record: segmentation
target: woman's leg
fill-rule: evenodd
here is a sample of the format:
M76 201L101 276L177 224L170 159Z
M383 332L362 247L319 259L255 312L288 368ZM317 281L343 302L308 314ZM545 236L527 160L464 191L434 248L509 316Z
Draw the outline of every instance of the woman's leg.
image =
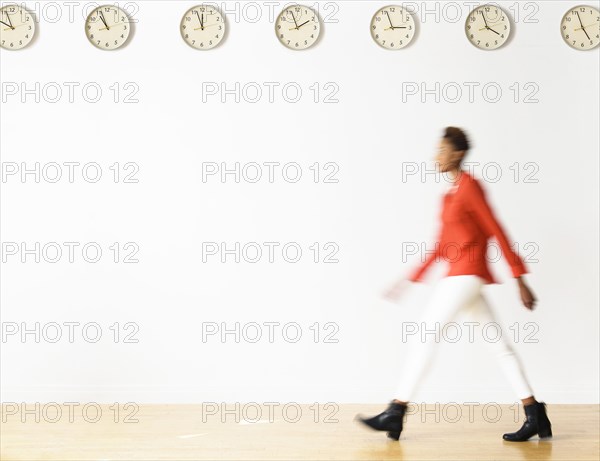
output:
M403 428L403 423L408 403L422 378L435 350L436 343L435 339L440 338L439 334L445 325L453 318L457 311L473 302L479 294L482 284L480 277L469 275L447 277L439 281L425 309L424 315L421 320L420 329L426 328L428 333L425 341L412 348L409 354L396 395L398 400L393 401L385 411L378 415L368 418L358 416L359 420L372 429L388 432L388 437L398 441ZM429 338L435 334L435 338Z
M495 324L494 333L494 337L486 338L486 343L490 345L496 356L502 369L517 397L522 400L524 405L534 403L533 392L528 381L521 363L513 348L506 337L490 306L484 296L480 295L471 306L473 316L475 320L479 322L481 327L484 328L488 325Z
M515 432L502 434L505 441L517 442L525 441L537 434L541 438L552 437L551 423L546 412L546 406L544 402L536 402L531 387L527 379L520 361L503 333L499 339L493 338L486 338L486 340L494 349L500 364L516 395L522 401L526 418L521 428ZM472 306L474 316L484 325L495 323L498 333L502 330L496 319L490 306L482 294Z
M452 320L459 310L475 302L483 285L482 279L474 275L447 276L438 282L427 305L419 327L421 332L427 332L425 339L410 350L402 372L400 383L396 391L396 403L406 403L411 400L418 386L425 374L433 358L438 343L434 340L440 337L440 333L446 324Z

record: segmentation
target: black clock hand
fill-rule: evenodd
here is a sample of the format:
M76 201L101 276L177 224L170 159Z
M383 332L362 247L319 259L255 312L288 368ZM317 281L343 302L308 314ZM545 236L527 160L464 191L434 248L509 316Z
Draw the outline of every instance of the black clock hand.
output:
M388 18L391 28L394 29L394 27L389 14L388 11L385 11L386 14Z
M12 21L9 14L6 11L5 13L10 24L10 26L14 31L15 29L15 28L12 23Z
M310 22L310 20L308 20L303 23L297 26L297 30L298 29L304 25Z
M0 20L0 23L5 25L13 30L15 29L15 28L8 24L3 21Z
M485 26L485 27L489 29L489 27L486 20L485 15L482 11L482 16L484 20Z
M203 24L202 19L201 19L199 14L198 11L195 10L194 12L195 12L199 20L201 27L202 30L204 30L204 28Z
M590 40L591 40L587 32L584 27L580 17L579 12L577 12L578 18L582 29L586 35L589 41Z
M8 13L5 10L5 13L10 24L10 27L14 30L15 28L12 23L12 21Z
M392 30L399 29L405 29L408 27L402 26L393 26L393 24L390 17L388 12L386 10L385 12L386 14L390 23L390 27Z
M99 11L101 19L105 26L107 30L111 30L110 29L106 22L103 14L101 10Z
M291 13L296 27L294 28L298 29L298 25L297 23L294 15L292 11Z
M482 11L482 16L484 20L485 26L485 28L493 32L498 35L501 35L498 32L488 26L485 16L485 15Z
M582 28L582 29L585 33L589 41L590 40L591 40L589 35L585 29L586 28Z

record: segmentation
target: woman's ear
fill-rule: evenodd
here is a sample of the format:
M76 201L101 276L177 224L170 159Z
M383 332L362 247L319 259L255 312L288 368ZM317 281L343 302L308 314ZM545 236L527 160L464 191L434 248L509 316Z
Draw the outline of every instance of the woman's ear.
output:
M453 161L458 165L461 163L464 157L466 152L463 150L461 151L454 151L453 154Z

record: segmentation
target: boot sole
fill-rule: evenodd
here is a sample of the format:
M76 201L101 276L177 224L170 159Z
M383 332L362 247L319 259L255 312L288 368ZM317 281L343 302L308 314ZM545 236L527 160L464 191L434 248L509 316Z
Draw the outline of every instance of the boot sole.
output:
M387 436L391 439L398 441L399 439L402 428L397 424L393 424L383 428L381 427L376 427L371 424L366 420L358 417L358 421L373 430L387 432Z

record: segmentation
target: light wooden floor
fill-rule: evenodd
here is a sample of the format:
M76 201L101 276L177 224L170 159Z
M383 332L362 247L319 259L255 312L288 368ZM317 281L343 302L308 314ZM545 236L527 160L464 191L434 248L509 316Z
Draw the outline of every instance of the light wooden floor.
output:
M321 406L318 413L306 405L302 405L302 418L297 422L290 422L297 415L293 408L288 409L288 422L283 419L281 406L273 412L273 421L269 423L269 414L265 406L263 420L256 423L237 423L231 414L223 424L219 415L207 417L207 423L202 423L202 407L198 405L140 405L136 423L113 422L114 413L106 405L98 423L85 422L79 415L73 423L69 422L66 407L62 418L56 423L41 420L38 424L30 414L24 424L19 413L11 416L3 410L1 433L1 460L14 460L221 460L392 460L600 460L599 405L548 405L548 413L553 425L554 438L541 441L536 437L525 443L511 443L502 441L502 433L517 430L523 420L522 407L518 408L518 422L515 423L515 410L507 405L501 406L501 419L495 423L496 410L488 407L488 423L484 418L483 406L474 407L472 423L467 406L461 407L462 417L457 419L456 407L426 406L433 413L425 413L422 406L413 407L414 414L409 415L400 442L389 441L384 434L368 430L354 421L356 413L375 414L384 409L384 405L342 405L326 409ZM255 419L255 413L247 406L247 419ZM122 420L129 412L121 410L118 419ZM330 414L334 422L325 422Z

